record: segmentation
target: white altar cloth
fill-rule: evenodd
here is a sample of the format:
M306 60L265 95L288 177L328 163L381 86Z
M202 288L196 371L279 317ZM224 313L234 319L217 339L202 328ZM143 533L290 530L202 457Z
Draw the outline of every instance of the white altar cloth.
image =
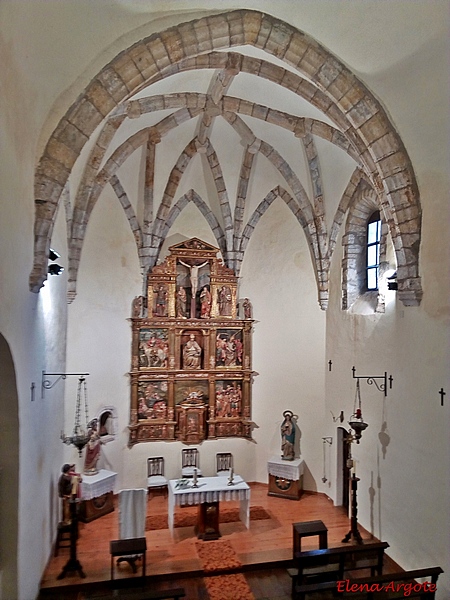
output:
M234 475L234 485L229 486L229 476L202 477L198 479L198 488L192 488L193 480L189 480L189 487L185 488L176 488L178 480L169 480L168 509L168 519L169 529L173 535L175 506L196 505L208 502L212 502L240 500L240 518L248 530L250 522L250 489L248 485L239 475Z
M280 457L272 457L268 462L268 473L273 476L287 479L295 481L300 479L303 474L304 468L304 460L300 458L290 461L284 460Z
M117 473L105 469L101 469L96 475L82 475L81 490L81 500L89 500L103 495L114 490Z

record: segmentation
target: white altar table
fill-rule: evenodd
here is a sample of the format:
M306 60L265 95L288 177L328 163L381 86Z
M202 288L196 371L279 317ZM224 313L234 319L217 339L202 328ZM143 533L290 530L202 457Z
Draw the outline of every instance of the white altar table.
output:
M229 481L229 476L202 477L197 480L198 487L193 489L193 480L189 480L189 487L185 488L178 488L176 487L179 480L170 480L168 488L169 489L168 500L168 523L170 532L173 534L174 524L174 516L175 506L196 505L207 503L238 500L240 501L240 518L248 530L250 521L250 489L247 483L238 474L234 478L233 485L228 485Z
M267 464L269 479L268 495L278 496L295 500L299 500L302 494L303 488L303 476L305 465L304 460L300 458L289 461L284 460L280 457L271 457Z
M113 499L113 492L115 485L117 473L102 468L96 475L82 475L81 490L81 503L79 513L79 520L87 523L113 511L114 510Z
M304 468L304 460L300 458L292 460L293 461L284 460L280 457L271 457L268 463L268 474L278 477L282 477L291 480L299 480L303 474Z
M96 475L82 475L81 490L81 496L82 500L90 500L104 495L105 494L114 490L115 482L117 475L117 473L105 469L101 469Z

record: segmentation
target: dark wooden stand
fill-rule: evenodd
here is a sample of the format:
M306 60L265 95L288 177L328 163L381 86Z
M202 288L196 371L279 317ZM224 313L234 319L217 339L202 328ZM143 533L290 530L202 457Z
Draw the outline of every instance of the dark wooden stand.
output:
M354 473L351 479L352 500L351 513L351 529L342 540L343 543L349 542L352 537L359 544L364 544L360 533L358 529L357 516L357 484L359 480Z
M273 496L296 500L299 500L302 494L302 478L299 480L292 480L279 477L269 474L269 478L268 495Z
M203 503L199 505L198 517L198 521L195 529L198 539L201 539L205 541L218 539L221 535L219 529L219 502L212 502L210 503Z
M70 557L68 561L57 578L59 580L64 578L68 573L77 572L81 578L85 578L86 576L78 559L77 558L77 548L78 528L77 505L77 500L74 499L69 500L71 520L70 541Z
M79 516L79 521L86 523L88 523L102 516L110 513L114 511L113 498L113 492L111 491L103 495L89 500L83 500L80 505Z

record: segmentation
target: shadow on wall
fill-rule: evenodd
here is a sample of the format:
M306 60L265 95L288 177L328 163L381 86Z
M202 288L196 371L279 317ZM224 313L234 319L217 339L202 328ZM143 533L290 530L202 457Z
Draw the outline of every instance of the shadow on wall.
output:
M18 502L19 442L18 399L15 370L10 349L4 337L0 334L0 432L0 555L2 559L0 570L0 598L18 598L18 584L17 577L18 559L17 555L18 539Z
M382 488L380 469L380 453L377 447L377 468L376 481L374 481L374 472L371 470L371 481L368 492L370 507L370 532L382 541L383 538L381 504L381 486ZM375 521L378 520L378 531L375 531Z
M296 458L301 458L301 438L302 434L301 430L298 425L296 419L295 426L295 441L294 445L295 455Z
M318 491L317 484L306 462L305 462L304 466L303 477L303 489L307 491L316 492Z

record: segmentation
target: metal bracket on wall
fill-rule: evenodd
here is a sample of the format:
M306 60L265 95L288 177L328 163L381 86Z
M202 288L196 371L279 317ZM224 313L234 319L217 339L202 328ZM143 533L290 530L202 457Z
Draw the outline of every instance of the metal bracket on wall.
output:
M90 373L48 373L42 370L41 394L41 398L44 398L46 388L47 389L52 389L61 379L65 380L69 376L76 376L81 377L88 376ZM48 379L45 379L48 377L57 377L57 379L52 382Z
M353 378L358 380L361 379L366 379L367 384L371 385L374 384L379 391L383 391L385 398L387 395L387 383L389 380L389 389L392 389L393 378L391 374L388 379L387 372L386 372L381 376L355 376L356 369L353 365L352 370L353 374ZM382 380L382 383L377 383L376 379L377 380Z

